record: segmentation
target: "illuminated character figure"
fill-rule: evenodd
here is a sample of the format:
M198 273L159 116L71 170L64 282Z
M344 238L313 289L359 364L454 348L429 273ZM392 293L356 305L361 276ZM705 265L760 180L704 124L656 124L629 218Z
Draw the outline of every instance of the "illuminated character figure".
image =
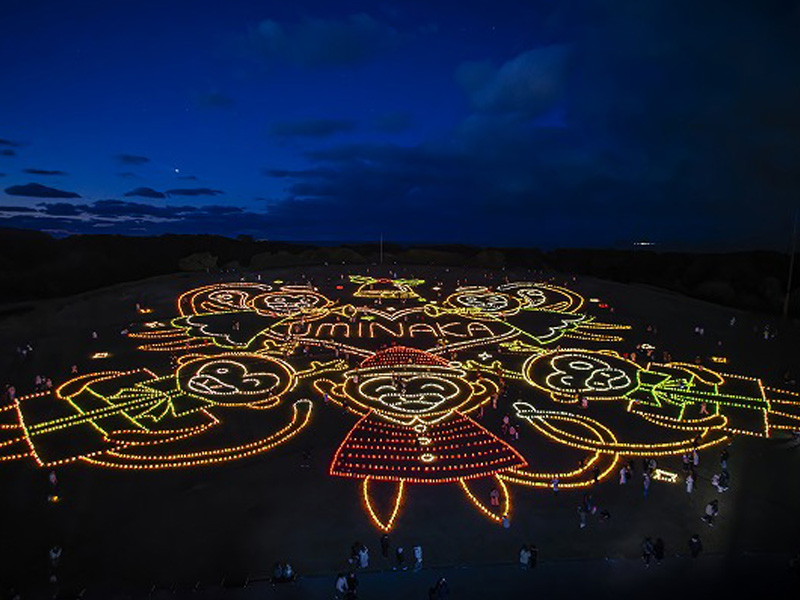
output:
M182 359L175 373L161 378L146 369L89 374L72 379L51 392L35 394L17 399L14 404L0 409L6 440L0 443L0 459L30 456L41 466L50 466L80 459L94 464L133 469L189 466L231 460L263 452L293 436L309 422L311 407L310 401L300 400L287 408L282 400L296 384L296 373L290 365L275 357L242 353L227 353L214 356L187 356ZM231 443L224 431L223 421L245 419L251 426L246 430L252 433Z
M595 322L591 317L576 312L583 302L580 297L560 288L536 283L505 284L509 291L492 291L484 287L464 287L447 297L443 303L427 302L413 289L424 281L353 276L350 280L361 285L352 295L357 304L334 302L310 286L284 285L275 291L265 284L245 283L206 286L184 293L177 302L182 316L172 320L170 326L132 333L132 337L146 340L141 349L182 352L209 346L255 351L266 351L287 355L297 350L323 349L362 358L370 356L376 347L389 343L398 343L452 358L460 351L477 352L486 346L499 345L523 355L566 337L595 340L598 329L615 327ZM622 338L605 335L602 341L617 341ZM376 306L383 301L390 306Z
M583 297L569 289L563 287L541 282L511 282L498 286L497 291L516 296L521 301L523 310L532 310L577 313L584 305Z
M470 382L465 371L430 353L402 346L394 346L376 353L362 362L358 368L346 372L344 383L337 384L325 378L314 382L318 390L361 417L336 451L330 469L331 475L360 479L365 503L375 523L386 532L390 529L398 513L405 485L458 483L473 502L484 512L499 522L510 509L505 485L496 475L513 467L526 466L526 461L518 452L470 418L467 414L488 401L498 388L493 382L482 377ZM477 497L487 495L475 491L483 487L500 489L503 494L502 507L485 506ZM383 510L378 506L381 495L390 497Z
M566 349L530 357L523 368L523 376L533 386L545 392L553 403L519 402L515 404L518 416L525 418L543 433L568 444L612 454L641 455L676 455L720 443L730 434L746 434L767 437L772 429L788 429L800 423L800 399L793 393L764 387L759 380L733 375L723 375L701 366L681 363L651 364L645 368L612 352ZM602 440L595 436L579 435L563 424L577 422L606 431L612 439ZM624 424L627 414L638 421L634 427L623 427L627 440L617 439L621 434L602 423ZM585 398L593 405L593 416L579 414L578 401Z
M351 275L349 280L353 283L359 284L359 288L353 293L353 297L380 299L409 299L413 298L422 300L412 288L424 283L424 280L412 279L400 279L378 278L366 276L355 276Z
M592 316L577 312L583 305L583 298L567 289L540 283L520 282L505 284L495 291L483 286L462 287L446 298L442 307L432 305L426 306L426 313L433 317L448 313L460 314L473 319L504 324L511 333L502 340L503 347L508 350L526 353L539 350L543 346L551 345L562 338L570 338L591 341L617 342L624 338L614 335L615 330L628 329L627 326L596 322Z
M306 324L327 316L334 302L310 287L286 285L275 291L265 284L242 283L238 284L218 284L197 289L180 296L178 306L182 316L172 320L169 328L131 333L130 337L147 340L142 349L174 352L212 345L230 349L260 350L265 341L283 345L287 339L284 330L302 329Z
M520 312L524 305L523 300L501 292L494 292L483 286L461 287L455 293L448 296L444 303L445 307L458 310L477 318L496 318L512 316Z

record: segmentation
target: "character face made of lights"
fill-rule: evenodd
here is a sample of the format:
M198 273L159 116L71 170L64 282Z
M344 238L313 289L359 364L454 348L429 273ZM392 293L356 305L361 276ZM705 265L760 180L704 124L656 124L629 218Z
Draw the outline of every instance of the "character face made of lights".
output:
M522 288L517 291L517 295L521 297L525 302L526 308L535 308L544 305L547 301L547 297L541 289L533 288Z
M251 297L246 291L234 289L222 289L208 293L208 299L225 307L229 307L233 310L243 310L247 309L247 300Z
M438 376L432 376L426 373L420 373L407 376L400 375L393 377L387 375L371 377L359 385L358 391L361 397L372 405L381 405L384 410L395 412L413 414L433 412L448 403L453 403L462 393L462 389L450 378Z
M251 301L251 305L258 313L272 316L285 317L292 317L307 312L328 307L331 303L324 295L311 291L292 291L284 290L275 292L269 292L258 296Z
M270 290L270 286L262 284L243 282L235 283L214 284L197 288L181 294L178 300L178 308L181 315L186 315L235 311L249 309L249 303L256 297Z
M228 354L211 358L203 357L186 362L179 367L177 376L179 390L217 405L234 406L277 403L281 395L290 389L294 381L293 370L283 362L271 357L248 354Z
M445 304L453 308L466 310L475 316L484 315L490 317L498 317L516 314L522 306L522 301L517 298L501 293L478 289L458 292L447 298Z
M571 351L567 350L539 356L528 360L523 368L525 377L532 384L551 393L554 398L560 396L574 399L579 395L585 395L592 398L620 398L637 387L636 373L639 369L637 365L616 356L586 351Z
M497 291L513 295L520 299L525 309L530 310L544 310L573 313L578 311L584 304L583 297L569 289L545 283L529 282L514 282L499 286Z
M354 371L347 373L344 392L347 397L357 404L390 420L411 421L416 417L436 420L456 410L463 409L488 396L486 388L479 384L473 384L464 379L465 372L459 369L431 367L415 367L407 366L394 369L360 370L357 377Z

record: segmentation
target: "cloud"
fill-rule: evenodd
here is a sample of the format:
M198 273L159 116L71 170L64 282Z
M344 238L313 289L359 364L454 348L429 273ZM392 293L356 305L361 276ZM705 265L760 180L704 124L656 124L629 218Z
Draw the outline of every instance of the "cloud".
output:
M487 62L464 63L457 69L456 78L467 94L474 109L479 112L488 113L514 113L528 117L540 114L556 105L563 98L568 51L567 46L550 46L526 51L503 64L500 68L495 69Z
M175 207L164 207L154 206L142 203L117 200L101 200L93 203L85 208L86 213L93 216L138 218L151 217L163 219L174 219L182 215L195 212L196 208L187 206Z
M4 173L0 173L0 177L4 177L7 175Z
M61 202L57 203L41 203L37 205L39 211L44 214L54 216L77 216L86 212L86 209L84 205L77 205L70 203Z
M278 61L306 67L337 67L366 62L394 45L398 37L396 29L365 14L352 14L342 19L309 19L297 24L285 25L272 20L263 20L251 34L249 40L251 55L269 61Z
M2 138L0 138L0 146L22 147L21 143L6 139Z
M139 155L125 154L119 154L114 157L122 164L129 165L142 165L149 162L151 160L147 157Z
M158 235L166 233L210 233L233 237L242 234L265 238L270 227L269 217L263 213L248 212L239 207L214 205L205 207L179 206L160 207L136 202L113 200L102 200L87 204L75 205L67 203L41 203L34 208L30 207L0 206L0 222L2 226L57 231L62 235L69 234L90 233L100 230L109 230L117 234L138 235Z
M60 176L67 175L67 173L63 171L59 170L48 170L31 168L22 169L24 173L36 175L55 176Z
M21 213L34 213L38 211L35 208L20 206L0 205L0 212Z
M122 178L141 179L141 176L135 173L131 172L127 171L129 172L123 172L117 173L118 176Z
M182 176L178 177L179 180L196 181L198 180L198 177L191 175L186 175Z
M140 187L132 190L123 194L124 197L141 197L158 199L162 199L166 198L166 194L163 193L148 187Z
M81 196L74 192L65 191L35 183L30 183L25 185L17 185L6 188L4 192L8 195L47 198L80 198Z
M172 196L214 196L224 194L224 191L207 188L187 188L185 189L173 189L167 190L166 194Z
M541 38L559 42L527 48L502 60L463 62L454 74L471 111L453 128L414 146L340 144L305 153L309 166L296 170L270 169L264 174L284 180L288 200L269 205L273 226L300 232L308 239L331 239L331 224L348 215L348 236L375 239L381 231L391 239L484 242L503 240L508 244L608 246L643 238L687 244L735 242L773 248L790 235L790 222L800 191L800 80L794 73L800 54L796 36L800 13L782 14L778 5L714 2L701 6L681 1L656 0L646 3L594 5L577 20L573 3L557 3L541 9Z
M263 169L262 172L263 175L276 178L281 178L290 177L297 172L289 170L283 169Z
M0 149L0 156L5 157L12 157L17 155L16 151L12 149L6 148L2 148L4 149Z
M123 194L124 197L140 197L158 199L163 199L169 196L213 196L225 194L222 190L218 190L209 188L192 188L170 189L165 192L161 192L148 187L140 187Z
M350 132L355 130L356 126L355 122L347 120L331 119L307 119L294 121L276 123L272 125L271 130L272 135L282 138L298 137L307 138L323 138L330 137L337 134Z

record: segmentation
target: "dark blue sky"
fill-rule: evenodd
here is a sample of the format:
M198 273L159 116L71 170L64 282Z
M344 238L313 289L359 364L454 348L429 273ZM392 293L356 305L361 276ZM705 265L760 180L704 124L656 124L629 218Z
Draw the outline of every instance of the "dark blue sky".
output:
M0 5L0 226L35 228L55 233L214 233L278 239L429 241L536 246L608 246L650 240L672 247L787 249L794 210L800 203L800 13L799 2L714 0L592 1L587 0L465 1L341 2L56 1L4 0Z

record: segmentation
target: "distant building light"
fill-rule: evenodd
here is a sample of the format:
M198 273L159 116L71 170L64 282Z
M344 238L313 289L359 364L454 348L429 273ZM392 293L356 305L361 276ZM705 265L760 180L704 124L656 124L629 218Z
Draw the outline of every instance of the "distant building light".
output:
M634 246L654 246L656 242L644 241L640 241L636 242L632 242Z
M111 353L105 352L96 352L90 357L93 359L104 359L109 357Z

